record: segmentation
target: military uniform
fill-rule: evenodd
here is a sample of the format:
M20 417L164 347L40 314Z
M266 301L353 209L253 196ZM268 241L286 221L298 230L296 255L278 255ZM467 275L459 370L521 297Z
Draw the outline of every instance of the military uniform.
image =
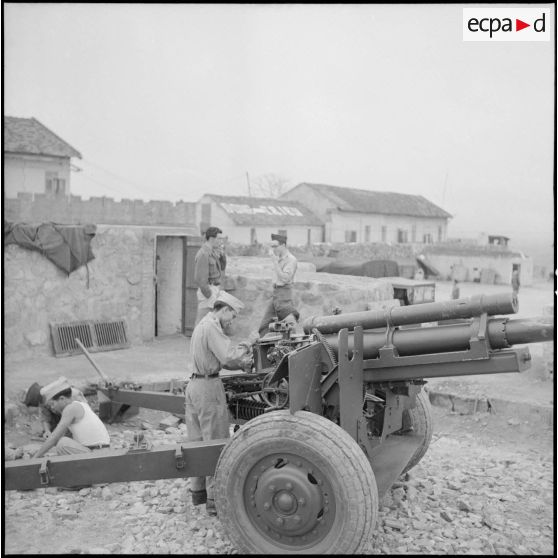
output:
M227 262L226 255L216 250L206 242L201 247L195 256L194 277L195 282L198 286L197 295L198 305L195 324L198 324L201 319L211 310L220 290Z
M269 325L282 309L288 307L294 307L292 286L297 267L297 259L288 250L283 256L278 259L278 264L279 270L274 269L273 290L272 298L265 310L259 328L259 332L260 336L266 335Z
M250 348L245 344L234 345L224 333L218 316L212 312L203 317L192 333L190 348L193 359L193 373L185 391L185 416L189 441L196 441L229 438L229 414L223 384L219 377L220 368L242 369L251 356ZM192 493L200 493L207 490L207 500L213 500L213 476L206 477L192 477L190 481ZM239 300L222 290L216 300L227 303L232 309L238 312L243 306ZM193 503L204 503L201 500Z

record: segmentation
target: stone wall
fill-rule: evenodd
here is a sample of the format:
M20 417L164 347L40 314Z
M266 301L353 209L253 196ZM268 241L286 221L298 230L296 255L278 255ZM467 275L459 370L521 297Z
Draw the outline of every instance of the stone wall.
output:
M125 319L128 327L128 336L133 344L152 339L154 332L154 255L156 234L173 234L192 235L194 231L189 229L109 226L99 225L91 244L95 259L68 275L56 267L53 263L38 252L24 249L16 245L5 245L4 260L4 352L14 358L53 355L49 324L82 320L106 320Z
M382 279L374 279L366 277L343 276L326 273L316 273L313 264L301 262L297 270L293 291L295 304L303 320L310 316L331 314L334 307L339 307L344 312L365 311L373 302L393 300L393 289L390 283ZM229 292L244 302L245 307L237 321L235 337L241 337L258 328L266 307L272 296L272 267L269 258L249 257L232 257L228 263L227 274L234 283L234 288Z
M84 224L89 223L100 224L186 226L195 226L196 212L196 203L188 202L150 201L124 199L118 202L108 197L92 197L85 201L79 196L58 196L43 194L35 194L19 193L17 198L4 198L4 219L13 222L48 222L52 221L67 224Z
M100 225L91 243L95 259L68 276L38 252L27 250L15 245L6 245L4 257L4 348L6 357L13 359L50 356L54 354L51 340L49 324L82 320L104 320L125 319L132 346L154 340L154 256L156 235L194 235L187 229L112 226ZM365 310L371 302L393 299L392 286L384 281L367 278L316 273L313 265L300 262L294 289L295 302L303 319L311 315L329 314L336 305L347 311ZM271 295L272 268L269 258L230 257L227 273L230 278L231 293L245 302L246 307L238 320L235 337L242 337L257 328Z

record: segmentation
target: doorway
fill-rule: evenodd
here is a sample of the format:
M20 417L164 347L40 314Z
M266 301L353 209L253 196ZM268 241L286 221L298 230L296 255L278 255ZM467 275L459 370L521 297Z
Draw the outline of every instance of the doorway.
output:
M176 334L191 335L194 326L197 309L197 288L194 282L194 268L195 256L201 245L201 237L157 235L155 241L154 312L154 337L166 336Z
M183 332L182 314L183 296L183 269L184 265L183 260L185 236L156 236L155 268L155 337L165 336Z

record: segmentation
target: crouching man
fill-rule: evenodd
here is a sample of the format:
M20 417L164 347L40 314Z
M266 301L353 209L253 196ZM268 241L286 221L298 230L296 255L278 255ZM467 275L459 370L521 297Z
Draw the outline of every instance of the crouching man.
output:
M236 345L224 333L244 306L242 301L222 290L217 297L211 312L202 318L193 331L190 344L193 363L193 372L185 390L185 417L189 441L206 441L230 437L229 428L229 414L224 387L219 375L221 368L235 370L248 368L252 361L251 343L258 337ZM206 504L206 510L209 515L216 515L213 490L214 480L213 476L206 477L194 477L190 479L193 505Z
M35 458L41 457L54 447L58 455L64 455L86 453L96 449L108 448L110 444L110 437L105 425L86 402L76 400L72 395L72 388L66 380L62 378L40 389L45 404L55 413L60 415L60 420L57 426L35 454ZM73 437L66 436L69 431Z

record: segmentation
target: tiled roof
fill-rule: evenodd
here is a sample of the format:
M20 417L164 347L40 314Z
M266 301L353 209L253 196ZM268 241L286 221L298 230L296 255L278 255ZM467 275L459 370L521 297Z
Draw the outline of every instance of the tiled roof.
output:
M324 222L300 203L295 201L272 198L266 198L242 196L227 196L207 194L207 196L220 205L236 225L271 226L296 225L310 225L321 226Z
M74 157L81 158L81 154L74 148L34 118L23 118L4 116L4 152L54 156L61 157Z
M389 192L373 191L318 184L302 183L294 188L303 185L312 188L321 195L328 198L338 210L351 212L417 216L422 217L451 218L450 214L422 196Z

